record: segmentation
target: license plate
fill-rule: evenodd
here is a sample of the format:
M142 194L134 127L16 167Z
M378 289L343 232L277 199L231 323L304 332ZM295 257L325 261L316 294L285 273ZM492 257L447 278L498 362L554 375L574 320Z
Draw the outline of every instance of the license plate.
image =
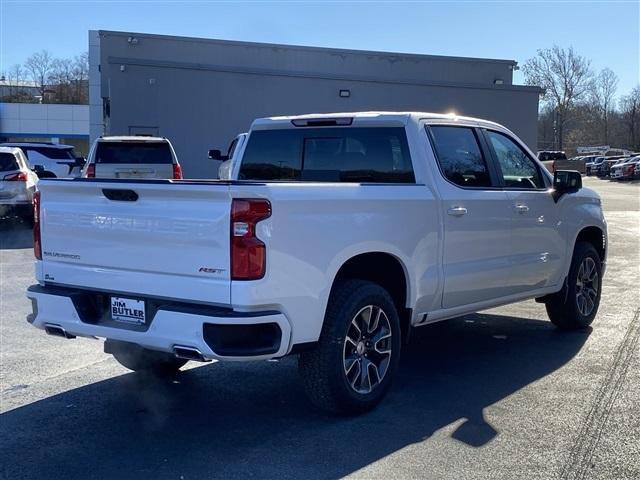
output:
M111 297L111 318L115 321L138 325L143 325L145 322L145 302L142 300L138 300L119 297Z

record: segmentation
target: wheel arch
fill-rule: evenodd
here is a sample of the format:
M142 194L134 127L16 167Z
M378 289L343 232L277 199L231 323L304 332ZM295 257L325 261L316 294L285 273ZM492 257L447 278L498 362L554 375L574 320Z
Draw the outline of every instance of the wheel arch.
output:
M372 281L387 290L393 300L399 315L403 338L407 339L409 334L411 318L411 308L409 307L411 299L411 286L406 265L397 256L387 252L379 251L370 251L354 255L344 261L334 276L329 296L330 299L337 285L341 280L350 279L356 279Z
M576 236L573 245L572 254L575 250L577 243L583 241L592 244L598 253L602 262L606 260L607 240L606 235L604 230L598 226L590 225L591 226L586 226L581 229Z

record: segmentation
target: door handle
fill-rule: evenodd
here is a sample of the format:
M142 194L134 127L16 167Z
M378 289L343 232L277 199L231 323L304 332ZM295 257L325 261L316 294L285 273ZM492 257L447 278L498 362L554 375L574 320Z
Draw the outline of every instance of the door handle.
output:
M516 205L515 207L518 212L518 213L522 214L526 213L530 210L528 206L526 205L518 204L520 205Z
M462 216L466 214L467 213L467 209L463 207L457 206L450 208L447 213L452 216Z

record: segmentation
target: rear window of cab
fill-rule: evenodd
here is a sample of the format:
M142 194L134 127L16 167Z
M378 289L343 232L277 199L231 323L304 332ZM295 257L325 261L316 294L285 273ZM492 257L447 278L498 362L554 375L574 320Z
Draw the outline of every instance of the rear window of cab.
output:
M244 180L275 181L350 182L365 183L414 183L415 180L404 127L339 127L335 128L321 127L317 128L258 130L251 132L242 160L239 178Z
M137 142L97 142L95 157L95 164L173 164L173 159L170 147L167 142Z

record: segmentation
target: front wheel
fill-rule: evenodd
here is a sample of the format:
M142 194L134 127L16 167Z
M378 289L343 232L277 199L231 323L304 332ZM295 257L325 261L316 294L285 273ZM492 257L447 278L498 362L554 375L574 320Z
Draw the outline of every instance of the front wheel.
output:
M598 253L591 243L583 242L578 242L575 248L569 273L565 287L559 292L551 296L546 303L546 309L551 322L560 329L569 330L588 327L593 321L596 315L600 301L602 276L601 271L602 264Z
M116 360L124 367L137 372L146 372L161 376L171 376L178 372L180 368L186 364L187 360L177 358L171 354L147 349L135 344L125 342L111 341L105 342L105 353L111 353Z
M363 413L375 407L387 393L399 359L401 345L399 319L394 303L387 291L375 283L359 280L346 280L336 285L329 301L321 335L316 348L310 351L301 353L299 357L299 369L306 393L315 405L330 412L340 414L356 414Z

